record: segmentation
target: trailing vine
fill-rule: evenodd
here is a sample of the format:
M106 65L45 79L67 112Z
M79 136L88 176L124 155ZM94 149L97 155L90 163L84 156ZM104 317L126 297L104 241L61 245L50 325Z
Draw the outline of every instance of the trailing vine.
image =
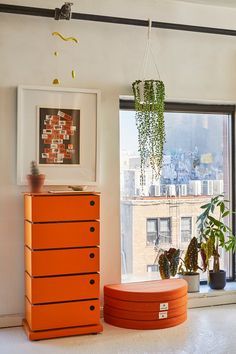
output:
M162 165L163 157L163 151L165 140L165 131L164 110L165 88L164 83L159 80L144 80L146 81L137 80L132 85L134 95L136 116L136 124L138 131L138 146L140 157L140 167L141 171L140 178L140 183L142 187L145 182L145 168L150 165L155 179L159 176Z

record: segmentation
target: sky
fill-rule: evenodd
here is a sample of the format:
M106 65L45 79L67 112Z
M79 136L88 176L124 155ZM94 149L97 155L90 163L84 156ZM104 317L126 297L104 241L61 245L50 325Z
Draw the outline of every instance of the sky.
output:
M223 149L223 125L227 124L228 116L226 115L176 113L165 113L166 135L165 153L169 153L174 151L177 149L181 149L184 151L193 151L196 145L198 147L200 154L209 153L215 154L221 152ZM121 151L130 151L138 154L137 135L137 130L135 122L135 113L132 111L120 111L120 147Z

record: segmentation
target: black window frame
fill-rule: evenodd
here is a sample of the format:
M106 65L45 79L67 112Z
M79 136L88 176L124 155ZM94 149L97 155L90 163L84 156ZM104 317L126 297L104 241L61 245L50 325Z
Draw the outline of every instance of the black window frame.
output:
M235 179L235 160L234 158L236 149L235 148L235 134L236 136L235 127L235 114L236 106L232 104L208 104L194 103L174 102L168 101L170 102L165 102L165 112L196 113L201 113L222 114L226 114L230 116L230 130L231 152L230 161L231 169L230 178L231 184L230 189L231 193L230 197L231 201L232 209L235 210L236 203L236 199L235 192L236 194ZM134 100L130 99L120 99L120 110L126 110L135 111ZM227 277L227 282L236 281L236 276L235 272L236 270L235 264L236 258L235 253L231 253L231 263L230 265L231 273L230 277ZM234 216L231 221L233 234L235 234L236 226L236 221ZM201 284L206 284L206 281L201 281Z

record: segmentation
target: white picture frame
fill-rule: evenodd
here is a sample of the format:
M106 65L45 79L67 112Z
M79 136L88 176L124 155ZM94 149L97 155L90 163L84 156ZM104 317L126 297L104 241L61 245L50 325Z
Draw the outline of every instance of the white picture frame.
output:
M27 185L27 174L30 174L30 165L31 161L36 161L39 165L40 173L45 174L45 185L80 185L97 186L99 183L99 141L100 99L101 94L100 90L37 86L29 86L19 85L17 91L17 185ZM74 128L79 136L79 144L77 148L79 152L79 161L66 163L65 160L61 163L40 163L39 154L40 131L39 126L39 109L45 110L46 109L71 110L74 112L80 112L79 124L79 129Z

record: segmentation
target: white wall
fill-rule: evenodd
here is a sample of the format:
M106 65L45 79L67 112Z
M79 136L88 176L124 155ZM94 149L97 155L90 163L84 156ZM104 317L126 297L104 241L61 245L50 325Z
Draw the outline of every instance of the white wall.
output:
M23 313L23 213L22 188L16 187L16 88L18 84L33 85L50 85L53 78L59 76L64 87L97 88L102 89L101 159L101 189L102 197L101 224L101 284L118 282L120 278L119 196L119 95L131 95L131 82L139 78L139 70L146 43L146 29L137 27L80 21L60 22L44 18L20 16L0 13L0 160L1 164L0 185L0 315ZM156 55L162 78L166 83L167 99L196 100L236 101L236 38L156 29L153 32L153 48ZM157 0L80 0L72 9L76 12L80 12L146 19L150 17L154 20L185 23L218 27L235 28L236 10L182 3L181 1ZM54 44L51 31L60 31L66 35L73 35L81 39L78 48L73 50L62 42L58 45L63 61L59 67L55 69ZM7 3L53 8L61 5L62 1L9 1ZM78 74L76 80L72 80L69 74L72 69L77 69ZM153 66L150 71L150 77L155 74Z

